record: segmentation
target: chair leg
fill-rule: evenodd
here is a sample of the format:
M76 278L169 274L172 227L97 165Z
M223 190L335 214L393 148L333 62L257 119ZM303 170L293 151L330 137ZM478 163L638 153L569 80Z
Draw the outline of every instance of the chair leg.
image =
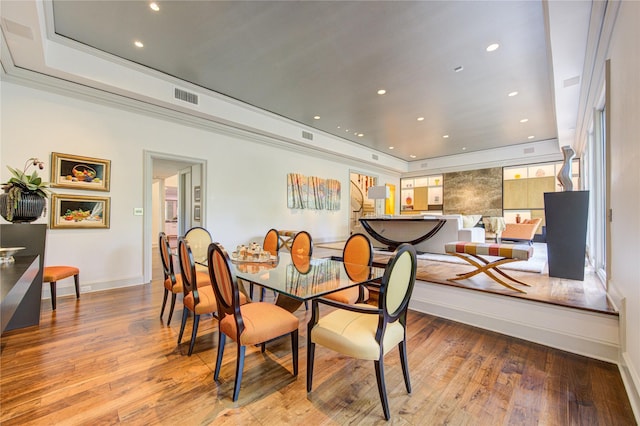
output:
M171 302L171 304L168 318L167 325L170 325L175 306L176 298L176 293L172 293ZM164 310L164 306L163 304L163 308Z
M266 349L266 344L267 343L263 342L259 345L261 346L261 353L264 353Z
M217 356L216 360L216 364L214 372L214 381L218 380L220 370L223 356L224 348L226 339L226 335L224 333L220 332L219 333L219 338Z
M235 380L233 399L234 402L237 401L239 395L240 387L243 371L245 351L245 346L238 343L237 344L238 349L237 352L236 379Z
M383 408L385 419L388 420L390 419L390 415L387 397L386 393L386 389L384 375L384 367L382 359L378 361L374 361L377 381L380 397Z
M307 341L307 391L308 393L312 391L312 382L314 365L315 343L312 343L309 338Z
M53 281L55 282L50 282L51 302L52 306L52 310L56 310L56 286L57 282Z
M406 336L405 339L398 345L400 353L401 364L403 372L404 378L405 383L407 391L410 395L411 391L410 376L409 377L408 365L406 345Z
M249 294L251 300L253 300L253 299L254 284L250 282L250 287Z
M163 300L161 310L160 318L162 319L162 315L163 316L166 304L168 295L168 291L165 287L164 291Z
M182 321L178 338L178 340L177 344L180 345L184 330L185 327L188 314L188 310L185 306L183 309Z
M77 299L81 298L80 297L79 279L79 275L77 273L74 277L75 290Z
M188 356L191 356L192 354L196 339L198 326L199 325L200 315L194 314L194 319L192 331L192 336L189 349Z
M298 375L298 330L296 329L291 333L291 337L293 365L293 375L296 376Z

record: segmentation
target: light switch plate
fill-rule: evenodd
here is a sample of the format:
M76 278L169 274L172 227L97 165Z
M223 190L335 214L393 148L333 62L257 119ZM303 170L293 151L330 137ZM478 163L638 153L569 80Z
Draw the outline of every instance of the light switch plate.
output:
M142 216L143 214L143 208L134 208L134 210L133 214L137 216Z

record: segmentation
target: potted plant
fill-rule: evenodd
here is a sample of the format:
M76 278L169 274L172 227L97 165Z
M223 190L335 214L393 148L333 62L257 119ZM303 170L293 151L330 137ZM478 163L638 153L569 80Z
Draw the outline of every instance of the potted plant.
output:
M43 182L41 177L38 176L38 169L44 169L44 163L36 158L30 158L25 163L23 171L7 166L13 176L5 183L1 185L4 193L0 194L0 213L7 221L15 223L26 222L32 222L39 218L45 210L46 204L46 199L49 195L49 182ZM36 167L32 174L27 174L30 167Z

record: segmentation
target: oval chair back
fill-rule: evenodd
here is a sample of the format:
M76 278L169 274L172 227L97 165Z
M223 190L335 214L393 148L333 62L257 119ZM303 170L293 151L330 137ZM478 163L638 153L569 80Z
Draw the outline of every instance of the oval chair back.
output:
M207 257L209 273L218 305L218 312L219 320L221 320L227 315L235 316L238 321L238 335L242 333L244 326L240 312L240 299L239 288L237 282L237 278L229 265L230 261L228 254L224 248L218 243L215 242L209 245Z
M369 239L365 234L357 233L350 236L345 244L341 258L335 258L344 262L344 267L347 274L351 280L363 282L369 278L370 268L373 262L373 247ZM327 294L325 298L347 304L360 303L364 302L369 299L369 290L364 284L358 286Z
M178 250L179 262L183 285L184 296L186 296L190 293L193 293L195 305L199 304L199 298L197 289L196 276L195 263L193 254L189 244L185 237L180 237L178 241Z
M406 325L406 314L409 302L415 283L415 279L417 267L417 261L415 248L412 245L404 243L397 248L394 256L387 266L383 277L379 295L379 308L383 310L386 323L392 322L399 318L402 324Z
M197 226L190 229L185 233L184 239L188 241L191 251L192 251L195 262L204 263L206 262L208 246L212 241L211 234L205 228Z
M309 233L305 231L299 231L295 236L292 243L291 248L291 255L299 255L310 256L312 255L313 247L312 239Z
M277 229L270 229L267 233L264 238L263 245L263 249L269 252L275 256L278 252L280 248L280 241Z

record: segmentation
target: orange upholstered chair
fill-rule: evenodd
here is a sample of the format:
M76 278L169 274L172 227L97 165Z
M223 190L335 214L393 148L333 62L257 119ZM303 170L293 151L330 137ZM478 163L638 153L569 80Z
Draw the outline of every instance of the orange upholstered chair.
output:
M291 254L311 256L312 255L313 247L312 239L309 233L305 231L300 231L294 236L291 246Z
M416 252L413 246L405 243L400 245L387 265L381 284L378 306L364 304L348 305L322 298L314 299L312 303L312 316L308 324L307 343L307 392L311 392L313 375L315 346L319 345L349 357L374 361L379 393L385 418L390 420L390 413L385 384L384 367L384 356L395 347L399 349L401 365L407 392L411 392L410 378L408 369L406 332L408 303L415 283L416 267ZM338 308L323 317L319 316L319 303Z
M169 240L167 236L164 232L160 232L159 237L159 248L163 267L164 279L164 293L160 317L162 318L169 293L171 293L171 304L167 324L170 324L174 310L177 294L183 293L182 275L174 272L174 262ZM195 273L198 274L197 285L210 285L208 273L204 271L199 271Z
M217 309L217 303L213 288L210 282L209 275L204 276L196 273L194 258L193 254L188 243L184 237L180 237L178 241L178 253L182 279L183 293L183 306L184 304L181 327L178 338L178 345L180 344L189 312L194 313L194 320L190 345L188 355L191 356L197 335L197 331L201 314L211 314L214 316ZM198 286L198 279L206 280L206 285Z
M352 269L349 265L354 265L363 266L361 265L371 266L373 259L373 250L372 243L366 235L357 233L350 236L343 249L343 253L342 257L332 257L333 259L342 260L345 264L346 274L350 274ZM366 301L369 297L369 290L363 285L335 292L323 296L328 299L348 304L360 303ZM352 273L362 273L363 269L357 268L353 268L358 270ZM350 277L351 278L363 278L361 277Z
M505 229L500 236L500 240L527 241L530 245L542 220L541 218L535 218L533 219L526 219L519 223L511 223L507 224Z
M208 263L210 278L213 283L218 306L219 324L219 342L214 376L214 380L218 380L221 367L226 337L233 339L237 345L236 373L233 397L233 402L238 399L243 369L246 346L261 344L263 353L265 349L264 343L276 338L289 334L291 338L293 366L293 374L297 377L298 369L298 334L299 320L292 314L284 309L270 303L261 302L249 303L241 306L240 293L237 279L230 266L230 259L224 248L217 243L212 243L208 250Z
M263 250L267 251L276 257L280 248L280 241L279 236L277 230L272 228L267 233L264 238L263 244L262 246ZM263 287L261 290L260 301L264 300L265 293L265 289ZM253 298L253 288L254 284L250 282L250 297Z
M75 290L77 299L80 299L79 282L79 270L77 267L69 266L48 266L44 268L43 278L43 282L49 282L50 284L51 298L52 310L56 310L56 287L59 280L73 276L74 278Z

